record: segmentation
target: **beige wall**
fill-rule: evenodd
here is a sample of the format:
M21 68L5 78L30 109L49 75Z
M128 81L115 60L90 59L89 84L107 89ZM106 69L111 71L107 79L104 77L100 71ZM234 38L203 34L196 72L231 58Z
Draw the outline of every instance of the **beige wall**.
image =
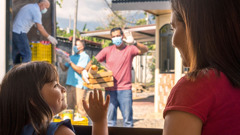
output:
M155 112L159 112L162 113L165 107L167 98L171 90L174 85L182 76L182 60L179 52L176 48L175 51L175 74L159 74L159 60L160 56L159 51L160 48L159 47L160 38L159 31L162 26L168 23L170 23L171 19L171 13L170 13L168 14L167 14L156 16L156 34L155 38L156 42L156 59L155 78L155 97L154 102L155 108Z
M159 31L162 26L168 23L170 23L171 17L171 13L167 13L169 14L165 14L157 16L156 17L156 31L155 36L156 40L155 38L156 48L156 58L155 75L155 97L154 102L155 108L155 112L159 112L159 106L160 96L159 89L159 85L158 85L160 81L159 74L159 57L160 59L159 50L160 45L159 47L160 40L159 42L160 38Z

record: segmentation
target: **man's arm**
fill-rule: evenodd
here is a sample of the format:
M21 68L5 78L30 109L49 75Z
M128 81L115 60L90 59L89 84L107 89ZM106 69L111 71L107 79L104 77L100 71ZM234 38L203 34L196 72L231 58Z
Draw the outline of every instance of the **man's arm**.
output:
M61 69L63 70L61 71L67 71L68 70L68 66L67 68L63 63L60 62L59 64Z
M36 23L38 31L39 30L41 34L42 35L47 38L48 38L49 35L45 29L41 24L37 23Z
M138 42L136 42L136 46L139 50L139 55L143 54L148 51L148 47L145 45Z
M47 38L52 44L56 45L58 42L55 38L48 34L44 27L42 25L38 23L36 23L37 27L37 28L43 36Z
M73 69L75 71L80 74L82 73L82 71L86 68L84 68L76 65L72 62L69 63L70 65Z
M92 60L90 60L85 69L86 71L90 71L89 70L92 64Z
M148 50L147 46L143 45L144 44L139 43L135 40L134 39L132 35L132 32L131 32L127 30L124 31L124 36L123 41L124 41L129 44L134 44L139 50L139 54L138 52L139 55L143 54L148 51Z

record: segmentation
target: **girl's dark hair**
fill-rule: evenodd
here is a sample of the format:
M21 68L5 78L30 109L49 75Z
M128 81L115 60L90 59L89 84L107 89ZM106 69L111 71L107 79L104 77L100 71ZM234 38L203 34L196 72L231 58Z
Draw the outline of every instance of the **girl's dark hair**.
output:
M46 82L47 83L54 81L57 81L58 77L57 71L55 69L51 64L44 62L29 62L13 67L4 77L0 87L0 135L19 135L26 124L31 123L34 128L36 133L41 135L46 134L47 128L53 116L53 113L48 105L44 100L40 92Z
M172 7L173 13L176 16L178 20L184 23L186 30L190 59L190 71L188 75L191 79L195 79L199 71L205 68L214 68L224 73L228 78L231 82L233 86L240 87L240 7L240 0L171 0Z

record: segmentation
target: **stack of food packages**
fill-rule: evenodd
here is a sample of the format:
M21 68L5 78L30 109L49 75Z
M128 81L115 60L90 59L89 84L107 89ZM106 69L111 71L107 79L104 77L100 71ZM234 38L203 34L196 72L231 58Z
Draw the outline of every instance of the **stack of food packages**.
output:
M71 120L71 124L74 125L88 125L88 118L83 116L83 117L78 113L76 112L74 113L73 109L67 109L58 114L54 116L53 121L54 122L59 122L63 120L69 119Z
M67 58L71 55L65 51L62 50L62 49L55 47L56 53L58 56L64 58L64 57Z
M112 71L107 70L105 67L99 67L96 65L92 65L88 73L89 79L89 83L84 82L84 84L82 84L90 89L103 89L107 87L112 87L114 86L114 82L112 81L114 81Z

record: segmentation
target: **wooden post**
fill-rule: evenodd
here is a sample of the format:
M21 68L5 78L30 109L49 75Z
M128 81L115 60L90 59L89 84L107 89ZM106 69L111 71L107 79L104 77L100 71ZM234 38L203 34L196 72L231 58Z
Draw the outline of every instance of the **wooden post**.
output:
M75 44L76 38L76 34L77 24L77 20L78 6L78 0L76 0L75 14L74 22L73 33L72 47L72 54L74 54L73 48Z

